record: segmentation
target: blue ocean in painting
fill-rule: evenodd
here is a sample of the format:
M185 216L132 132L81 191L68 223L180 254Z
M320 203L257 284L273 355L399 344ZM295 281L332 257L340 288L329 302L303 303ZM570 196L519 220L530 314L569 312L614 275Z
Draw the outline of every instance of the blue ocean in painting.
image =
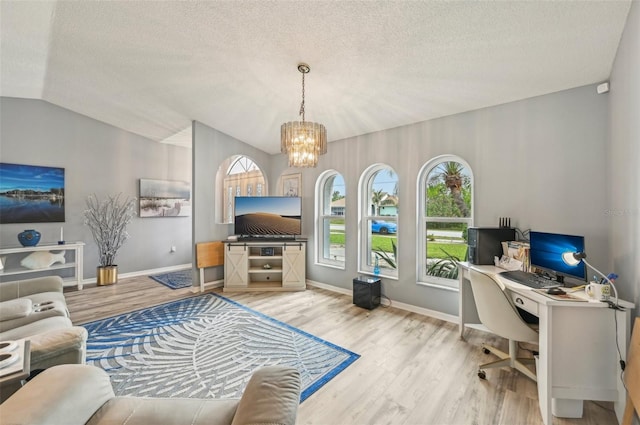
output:
M64 168L25 165L17 164L0 163L0 224L19 223L65 222L64 193Z

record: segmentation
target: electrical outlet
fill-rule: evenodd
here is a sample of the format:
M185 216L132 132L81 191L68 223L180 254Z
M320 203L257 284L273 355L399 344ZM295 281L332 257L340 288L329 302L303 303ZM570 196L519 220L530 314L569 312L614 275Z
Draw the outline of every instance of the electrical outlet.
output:
M171 246L170 251L172 253L176 252L176 246Z

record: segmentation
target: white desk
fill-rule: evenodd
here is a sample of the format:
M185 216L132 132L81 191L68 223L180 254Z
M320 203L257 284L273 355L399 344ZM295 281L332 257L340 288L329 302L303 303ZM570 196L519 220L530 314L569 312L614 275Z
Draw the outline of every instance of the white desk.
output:
M552 425L552 414L561 417L581 417L583 400L614 401L617 418L621 421L625 406L626 394L621 379L618 352L616 345L616 320L619 350L625 360L629 340L631 303L620 301L625 310L615 310L600 302L584 302L558 301L535 292L530 288L498 276L498 279L505 284L515 305L539 317L539 357L537 365L537 382L539 402L544 425ZM466 324L480 324L469 279L469 267L488 273L496 274L504 270L491 266L477 266L466 263L459 263L460 288L459 293L459 333L463 339ZM584 292L577 292L573 294L581 297Z

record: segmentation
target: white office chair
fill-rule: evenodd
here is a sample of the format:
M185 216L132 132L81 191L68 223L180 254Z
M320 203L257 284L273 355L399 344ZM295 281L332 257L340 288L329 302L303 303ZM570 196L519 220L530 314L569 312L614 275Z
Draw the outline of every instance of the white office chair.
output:
M482 379L486 379L486 375L483 369L488 368L508 366L515 369L533 380L537 381L535 374L524 365L534 363L534 358L517 358L518 348L518 342L525 342L538 343L538 332L523 320L506 292L503 284L493 276L475 270L470 268L470 280L480 321L493 333L509 340L509 354L486 344L481 345L485 353L491 352L500 358L500 360L480 365L477 375Z

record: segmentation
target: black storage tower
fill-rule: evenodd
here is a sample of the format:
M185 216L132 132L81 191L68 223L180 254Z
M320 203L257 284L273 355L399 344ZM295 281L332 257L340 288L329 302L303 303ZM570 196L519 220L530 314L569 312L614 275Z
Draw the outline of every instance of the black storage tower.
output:
M501 242L506 241L515 241L515 228L483 227L470 227L468 230L468 259L469 263L477 265L494 265L494 256L501 257L503 251Z

